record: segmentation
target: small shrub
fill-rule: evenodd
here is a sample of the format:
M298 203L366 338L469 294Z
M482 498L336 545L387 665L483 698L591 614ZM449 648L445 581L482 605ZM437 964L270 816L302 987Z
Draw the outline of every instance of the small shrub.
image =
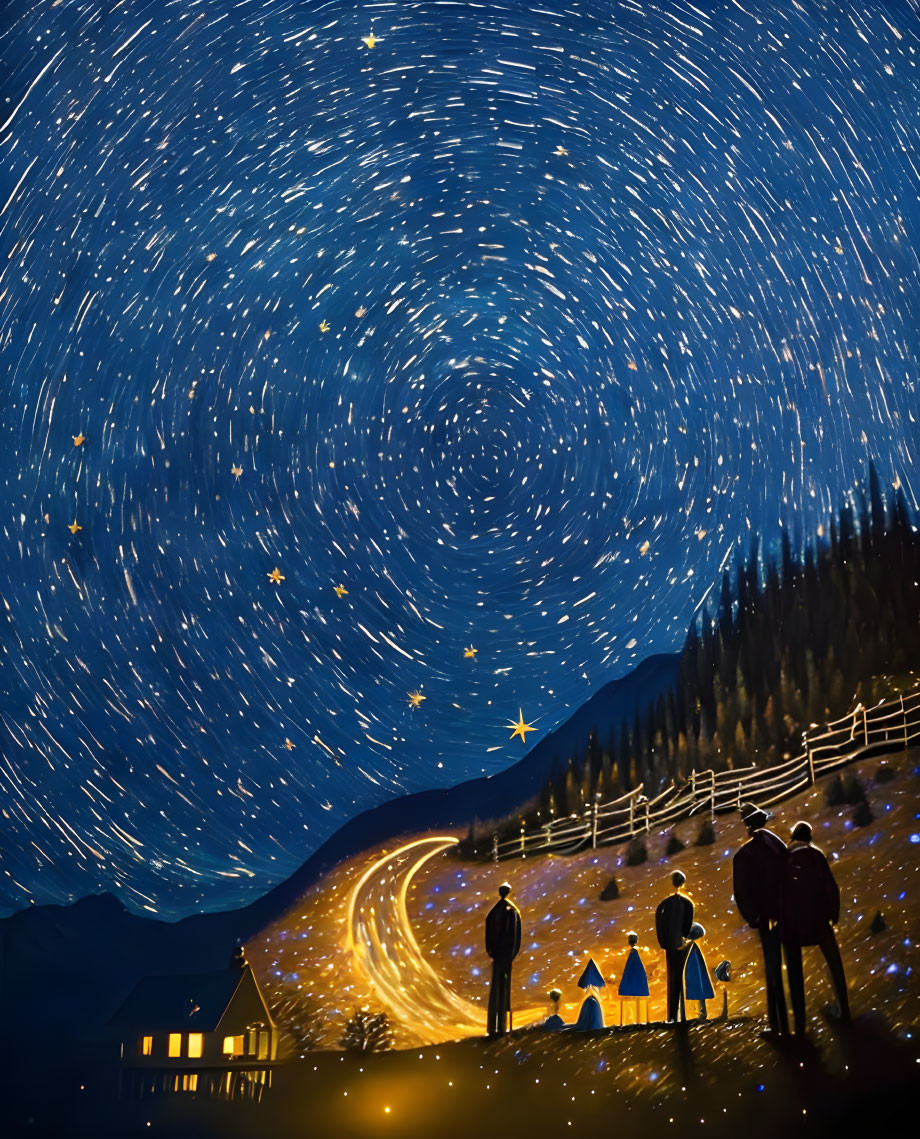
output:
M375 1052L389 1050L393 1048L392 1030L386 1012L372 1014L367 1006L354 1010L353 1016L347 1021L344 1034L340 1043L343 1049L350 1051Z
M854 805L865 801L865 791L859 779L853 774L842 776L838 773L827 787L825 794L827 805L833 807L849 804Z
M627 866L635 866L646 862L648 858L645 836L636 836L631 841L627 847L625 858L625 862Z
M885 762L881 762L875 774L875 783L880 784L892 781L897 776L897 770Z
M608 901L617 899L620 894L619 888L615 877L612 877L603 888L599 896L601 901Z
M883 931L887 928L886 922L880 910L878 910L871 922L869 927L871 934L877 934Z
M672 831L666 844L664 852L667 858L679 852L685 848L685 844L680 839L674 831Z
M825 791L825 796L826 802L829 807L836 807L842 805L846 802L842 778L838 773L828 785Z
M874 817L870 805L865 799L857 804L852 816L852 820L855 826L862 827L867 825L872 822Z
M848 774L843 779L843 788L846 802L853 805L865 802L866 796L863 786L859 779L854 774Z
M716 839L716 835L713 823L710 819L704 819L702 822L694 843L695 846L703 846L715 844Z

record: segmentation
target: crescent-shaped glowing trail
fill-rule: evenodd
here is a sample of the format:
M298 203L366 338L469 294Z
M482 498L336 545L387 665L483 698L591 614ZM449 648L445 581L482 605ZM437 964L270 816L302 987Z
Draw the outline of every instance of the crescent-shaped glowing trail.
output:
M458 843L453 836L437 836L410 842L376 860L359 878L349 897L346 943L355 971L365 980L390 1016L415 1033L424 1042L433 1044L486 1033L485 1009L458 995L426 958L415 937L407 907L407 890L414 876L427 861ZM540 1009L514 1010L514 1023L519 1026L537 1020L542 1014Z

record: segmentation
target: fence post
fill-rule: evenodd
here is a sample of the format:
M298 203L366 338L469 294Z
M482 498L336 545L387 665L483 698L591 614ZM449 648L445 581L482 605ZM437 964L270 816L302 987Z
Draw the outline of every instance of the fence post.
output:
M906 750L908 747L908 735L907 720L904 705L904 699L903 694L900 694L900 704L904 738L904 746Z
M805 737L806 755L809 772L809 781L811 786L814 786L815 782L815 776L814 763L812 751L808 737L806 732Z
M525 825L522 821L521 825L520 842L520 854L521 858L526 858L525 845Z
M596 794L592 804L592 849L596 849L597 845L598 813L598 796Z
M692 802L695 804L696 794L696 771L694 768L690 775L690 781Z
M650 800L646 797L645 808L645 832L650 834Z
M492 838L492 857L494 865L499 863L499 837L496 831L494 832Z
M545 844L548 849L551 849L551 833L549 823L545 823L543 828Z
M710 804L711 821L714 821L715 817L716 776L714 768L711 772Z
M631 794L629 801L629 824L630 838L634 837L635 832L634 827L634 814L635 794Z
M863 706L862 711L864 741L864 746L868 746L868 736L867 715L865 706Z

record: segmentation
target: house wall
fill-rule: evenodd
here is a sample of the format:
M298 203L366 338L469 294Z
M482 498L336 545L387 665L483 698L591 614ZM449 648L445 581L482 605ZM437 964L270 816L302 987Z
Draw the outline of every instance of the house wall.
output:
M188 1057L188 1029L182 1029L181 1056L168 1057L168 1032L163 1031L146 1033L154 1038L151 1054L145 1057L141 1052L142 1030L132 1037L125 1037L122 1042L122 1057L125 1065L140 1068L192 1069L215 1065L233 1067L252 1064L253 1060L269 1061L277 1058L279 1032L273 1023L251 969L247 967L242 973L239 985L215 1031L203 1034L201 1057ZM243 1036L244 1053L233 1059L223 1053L223 1040L229 1036ZM261 1041L249 1027L255 1025L262 1025L257 1031L265 1034Z

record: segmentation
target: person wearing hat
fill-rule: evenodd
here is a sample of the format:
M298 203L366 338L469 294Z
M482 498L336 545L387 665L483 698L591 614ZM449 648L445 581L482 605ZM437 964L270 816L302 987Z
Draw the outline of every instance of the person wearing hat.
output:
M511 1011L511 976L512 962L520 950L521 940L521 915L515 904L508 899L512 887L506 882L499 887L499 900L488 913L485 924L486 950L493 963L493 967L487 1015L487 1031L490 1038L504 1035L509 1030Z
M802 960L802 946L819 946L828 966L841 1020L848 1024L850 1016L844 969L833 926L839 921L840 905L839 889L824 853L811 843L812 827L806 822L798 822L793 829L787 857L780 931L785 957L796 1036L805 1032L805 994Z
M681 892L687 877L679 870L670 875L674 892L661 902L656 910L656 934L660 947L665 951L667 984L667 1020L674 1023L679 1019L686 1020L683 987L683 976L689 944L687 940L693 921L693 902Z
M600 990L607 985L592 957L590 958L578 982L579 988L585 990L587 995L584 1000L574 1027L576 1031L595 1031L605 1027L603 1011L600 1000Z
M764 962L768 1019L771 1032L776 1036L788 1034L788 1019L782 979L782 953L779 926L782 910L782 895L788 852L785 843L765 826L771 816L765 811L749 803L740 808L741 817L750 837L736 853L733 860L733 892L736 905L743 919L759 934Z

